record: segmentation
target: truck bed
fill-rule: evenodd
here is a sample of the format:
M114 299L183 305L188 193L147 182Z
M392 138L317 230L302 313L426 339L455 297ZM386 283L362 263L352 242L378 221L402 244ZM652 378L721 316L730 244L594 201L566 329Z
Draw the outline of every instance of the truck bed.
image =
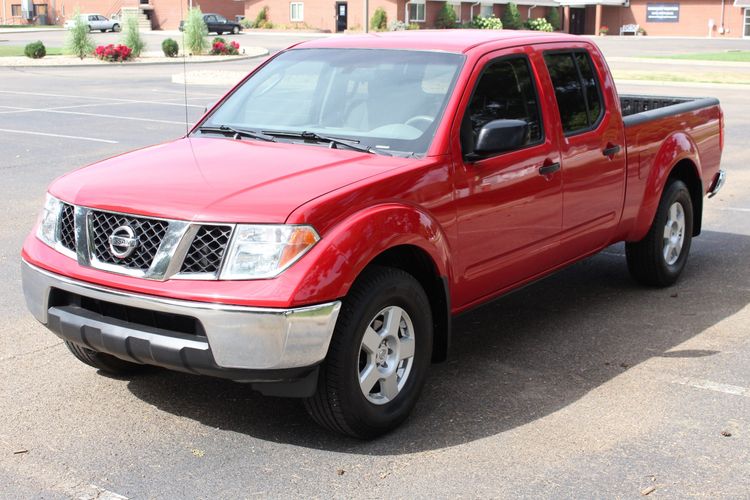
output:
M718 99L714 98L701 98L666 96L657 96L629 95L620 95L620 100L623 120L626 127L645 122L713 106L719 105Z

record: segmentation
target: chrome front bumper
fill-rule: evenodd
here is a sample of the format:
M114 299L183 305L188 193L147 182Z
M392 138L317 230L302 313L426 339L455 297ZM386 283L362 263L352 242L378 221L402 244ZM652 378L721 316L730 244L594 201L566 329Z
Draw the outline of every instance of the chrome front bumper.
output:
M726 179L726 174L724 170L720 169L715 176L709 191L708 197L711 198L718 193L725 183Z
M117 290L75 280L46 271L22 261L23 289L28 308L37 319L60 337L101 352L105 352L127 360L210 375L211 368L271 371L315 366L325 358L341 305L340 301L306 307L287 309L259 308L167 299ZM59 290L79 296L122 306L192 318L202 325L205 335L189 335L114 319L74 306L58 306L49 302L53 290Z

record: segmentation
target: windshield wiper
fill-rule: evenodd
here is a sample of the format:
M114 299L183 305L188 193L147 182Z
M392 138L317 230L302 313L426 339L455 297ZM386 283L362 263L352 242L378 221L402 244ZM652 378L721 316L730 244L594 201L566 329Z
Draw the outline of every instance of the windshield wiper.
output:
M318 142L328 142L332 147L339 146L344 146L356 151L374 154L378 153L391 156L386 152L375 150L373 148L358 145L360 141L351 139L344 139L320 134L308 131L299 132L287 131L262 131L267 135L277 137L300 138L306 140Z
M246 137L271 142L275 141L274 137L266 134L257 132L250 130L233 127L226 125L219 126L202 126L198 128L199 132L218 133L226 135L232 134L236 140L241 138L239 137Z

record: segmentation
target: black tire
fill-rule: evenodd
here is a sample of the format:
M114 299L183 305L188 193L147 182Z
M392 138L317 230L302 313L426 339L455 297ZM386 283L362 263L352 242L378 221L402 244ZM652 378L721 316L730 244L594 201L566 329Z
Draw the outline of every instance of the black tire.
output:
M240 31L238 26L234 26L232 30L232 34L233 34L237 35L239 32Z
M120 30L120 25L118 24L114 24L112 28L112 31L115 32L119 32Z
M356 281L343 303L326 359L321 368L316 394L305 401L305 407L313 419L322 426L333 431L361 439L370 439L392 430L406 419L415 405L425 381L431 358L433 330L432 314L426 293L415 278L402 270L386 267L372 267L364 272ZM393 399L382 404L376 404L368 400L360 386L359 379L361 356L360 351L365 331L382 310L394 306L398 307L407 313L414 330L414 354L410 371L403 386Z
M106 33L107 31L107 29L101 29L100 32L102 33Z
M73 355L80 361L88 365L113 375L122 375L129 374L146 369L144 365L128 362L108 354L98 352L65 340L65 344Z
M626 256L629 271L635 280L644 285L656 287L666 287L676 283L686 264L691 245L693 228L693 206L689 191L685 183L679 180L673 180L668 182L661 199L651 227L645 237L640 241L626 244ZM670 207L677 202L682 206L684 216L684 237L679 256L673 263L668 262L664 255L665 247L664 233L669 216Z

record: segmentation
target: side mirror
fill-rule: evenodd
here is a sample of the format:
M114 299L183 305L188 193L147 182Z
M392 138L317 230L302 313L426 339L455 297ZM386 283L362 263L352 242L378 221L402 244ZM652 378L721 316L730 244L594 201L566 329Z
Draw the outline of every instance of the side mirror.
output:
M489 122L482 126L477 135L473 153L473 159L492 154L519 148L524 145L527 141L529 133L528 123L522 120L510 119L498 119Z

